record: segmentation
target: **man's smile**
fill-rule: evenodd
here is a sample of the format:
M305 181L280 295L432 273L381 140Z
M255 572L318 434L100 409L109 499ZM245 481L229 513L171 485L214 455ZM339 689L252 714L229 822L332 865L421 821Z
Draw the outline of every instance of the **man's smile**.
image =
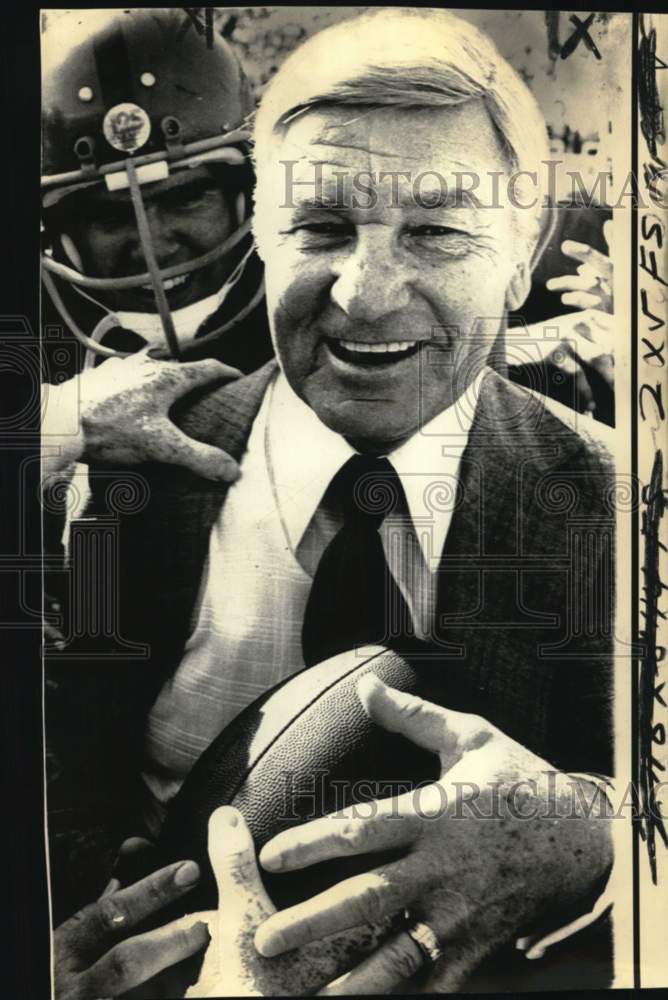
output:
M366 373L371 369L387 370L401 367L403 362L408 362L417 354L422 342L415 340L375 342L365 342L326 337L323 341L328 360L332 361L335 367L345 371L364 369Z
M172 309L178 309L188 305L200 298L202 290L196 272L191 272L187 274L164 280L163 285L169 305ZM152 283L147 283L136 290L143 308L151 311L155 311L155 301Z
M206 276L197 270L189 273L164 280L163 285L170 308L177 309L185 307L214 292L218 286L218 282L213 282L208 272ZM155 311L155 301L152 283L147 283L128 293L128 304L132 300L132 305L140 308L145 311Z
M514 254L513 218L509 212L463 211L432 187L415 194L415 175L447 177L463 164L478 176L507 171L507 158L484 103L471 101L464 105L422 108L383 106L353 114L345 107L324 105L294 117L273 153L272 167L259 172L256 211L258 245L267 265L267 301L276 353L291 387L330 429L355 443L358 450L396 444L415 434L418 427L449 407L485 360L500 331L509 294L519 299L526 284L527 268L518 269ZM300 185L277 211L275 183L283 178L275 159L294 161ZM377 176L390 165L393 185L378 181L372 198L360 199L350 179L367 173ZM313 160L322 166L322 175L312 190ZM489 251L478 253L482 237Z
M182 275L176 277L164 280L163 285L165 291L169 291L176 287L185 283L189 276L190 275ZM149 291L153 291L153 286L149 283L140 287Z

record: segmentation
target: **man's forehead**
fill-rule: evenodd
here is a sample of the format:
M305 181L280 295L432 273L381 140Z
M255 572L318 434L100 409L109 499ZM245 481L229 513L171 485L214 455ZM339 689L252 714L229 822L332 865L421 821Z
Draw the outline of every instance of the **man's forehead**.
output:
M498 135L482 101L472 100L456 106L399 108L394 107L336 106L319 107L302 113L288 125L278 158L304 159L334 166L373 170L399 169L420 171L428 165L440 165L443 169L469 171L497 169L506 170L508 166Z

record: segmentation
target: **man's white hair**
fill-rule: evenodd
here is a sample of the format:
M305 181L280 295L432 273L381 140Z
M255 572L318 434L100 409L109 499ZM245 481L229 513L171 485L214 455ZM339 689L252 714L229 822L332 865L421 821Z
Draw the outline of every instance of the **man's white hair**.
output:
M482 100L506 152L510 172L537 172L538 178L532 190L537 202L535 210L528 213L539 225L533 225L534 264L548 236L550 212L544 212L543 164L550 158L545 121L531 92L488 37L470 23L445 10L405 8L375 8L356 18L334 24L311 37L290 55L267 86L258 110L255 127L255 159L259 169L269 157L273 137L282 134L296 116L316 107L329 104L409 107L439 107L459 105L471 100Z

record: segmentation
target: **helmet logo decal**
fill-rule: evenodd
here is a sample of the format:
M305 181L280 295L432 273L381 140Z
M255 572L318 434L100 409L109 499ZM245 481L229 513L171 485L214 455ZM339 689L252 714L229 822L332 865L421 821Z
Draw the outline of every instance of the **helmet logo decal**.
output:
M131 153L142 147L147 141L151 132L151 124L150 119L146 111L136 104L127 102L115 105L106 114L103 121L103 131L107 140L115 149L125 152Z

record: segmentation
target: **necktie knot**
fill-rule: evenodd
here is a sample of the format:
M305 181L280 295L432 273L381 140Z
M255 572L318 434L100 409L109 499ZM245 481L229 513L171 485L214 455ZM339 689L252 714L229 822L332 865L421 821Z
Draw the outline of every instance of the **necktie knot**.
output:
M342 651L372 643L393 647L414 636L413 624L409 608L386 561L383 542L378 529L387 515L406 503L398 475L387 458L353 455L331 480L326 503L343 515L343 523L323 552L315 574L305 611L302 633L304 661L309 666Z
M332 485L346 521L363 521L377 529L388 514L396 508L400 497L401 485L397 473L387 458L362 455L354 455L345 464L334 478Z

